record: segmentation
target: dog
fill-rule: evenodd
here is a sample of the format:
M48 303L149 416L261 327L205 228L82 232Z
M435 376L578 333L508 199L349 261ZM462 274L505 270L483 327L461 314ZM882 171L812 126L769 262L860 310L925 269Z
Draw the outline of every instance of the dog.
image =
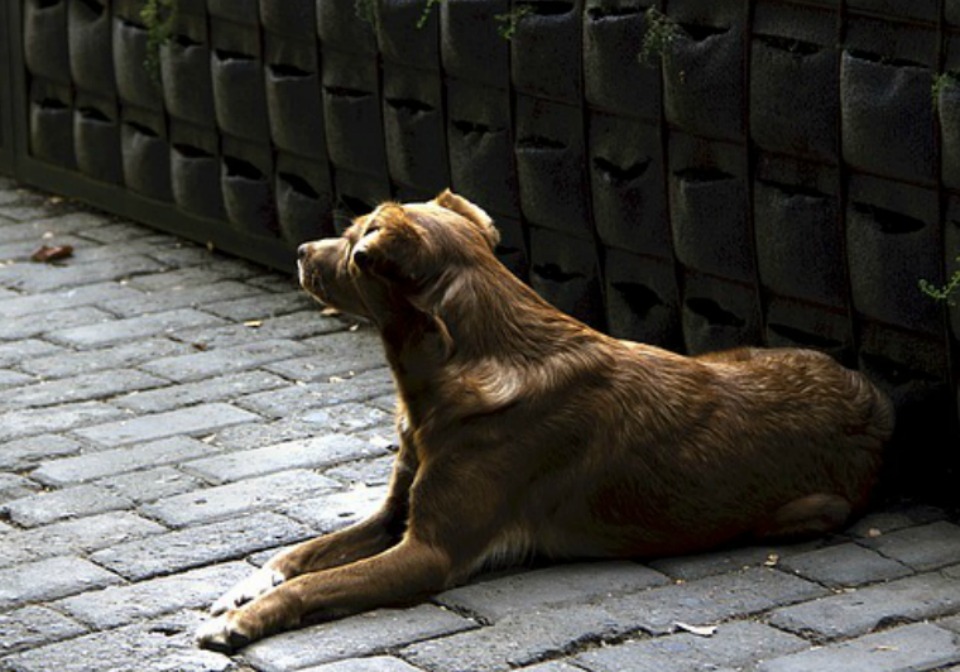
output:
M228 652L275 632L376 608L409 605L461 583L485 566L536 556L550 559L639 558L684 554L736 542L807 537L835 531L866 508L895 419L890 401L860 373L844 368L824 353L809 350L744 348L692 357L604 335L553 308L500 263L493 252L500 237L490 217L478 206L447 190L427 203L386 203L354 221L341 237L307 243L298 248L301 286L322 303L371 320L379 331L397 388L399 449L386 499L377 513L355 525L280 553L214 603L211 618L197 632L200 646Z

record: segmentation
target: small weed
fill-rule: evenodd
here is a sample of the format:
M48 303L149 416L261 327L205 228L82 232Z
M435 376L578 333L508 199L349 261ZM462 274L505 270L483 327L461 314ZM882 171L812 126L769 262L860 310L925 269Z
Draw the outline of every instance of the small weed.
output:
M140 17L147 30L146 56L143 65L152 80L156 83L160 83L160 48L169 41L172 36L178 9L177 0L145 0L144 4L140 11Z
M533 13L533 8L528 5L517 5L509 12L494 16L494 18L499 24L497 31L500 36L507 40L511 40L514 36L521 20L525 17Z
M934 78L931 88L931 93L934 109L938 108L940 94L948 87L953 87L960 84L960 73L950 72L949 71L940 74Z
M417 24L417 29L422 29L426 24L430 17L430 13L434 6L438 6L441 0L426 0L426 3Z
M360 20L370 24L376 26L378 17L377 4L377 0L354 0L355 4L355 11L356 15Z
M671 18L655 8L652 7L645 12L645 18L647 26L642 42L641 50L638 57L641 64L652 65L656 60L661 58L671 43L681 35L681 30L678 23Z
M920 279L919 284L920 290L928 296L938 301L946 301L955 306L954 300L951 298L960 288L960 269L954 271L952 276L946 284L940 287L934 285L925 279ZM960 263L960 256L956 259Z

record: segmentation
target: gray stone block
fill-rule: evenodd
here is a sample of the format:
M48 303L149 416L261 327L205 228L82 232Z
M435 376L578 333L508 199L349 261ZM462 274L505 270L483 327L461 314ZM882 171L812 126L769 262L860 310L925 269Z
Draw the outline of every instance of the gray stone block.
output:
M778 606L811 600L827 594L827 590L818 585L773 569L763 567L744 570L650 590L608 600L603 604L611 613L616 615L618 623L632 623L634 627L656 634L664 634L674 631L676 622L696 624L710 624L736 617L762 612Z
M142 507L144 513L172 527L182 527L227 518L250 511L271 508L284 503L332 491L339 483L311 471L298 469L280 472L225 485L205 488L162 499Z
M107 446L117 446L138 441L148 441L178 435L201 435L214 432L221 428L257 419L256 415L225 403L209 403L162 413L136 417L77 430L77 434L85 439Z
M122 414L119 410L105 403L97 401L90 401L60 405L54 415L44 408L15 410L0 414L0 441L8 441L22 437L59 432L86 425L113 420Z
M59 330L51 334L51 340L66 345L82 348L102 347L136 339L155 336L202 325L224 324L223 319L191 309L177 309L172 311L108 321L104 323Z
M568 650L579 642L592 641L625 633L631 629L629 624L619 620L602 606L590 605L572 605L568 607L545 609L534 613L511 616L493 625L452 635L444 638L419 642L400 651L401 657L419 667L436 672L493 672L504 671L534 663Z
M75 308L52 311L44 314L34 313L12 317L0 324L0 338L10 340L34 337L47 334L54 330L74 328L82 328L87 325L100 325L111 320L111 316L106 312L91 306L80 306Z
M73 483L80 483L127 472L198 457L212 451L207 444L187 437L173 437L154 442L139 444L135 446L87 453L77 456L45 461L31 473L31 477L45 484L57 486Z
M254 644L244 650L244 657L263 672L279 672L391 650L419 640L442 637L474 627L474 623L453 613L431 605L422 605L404 610L379 610L332 622L278 635Z
M32 358L41 357L47 357L63 351L62 347L38 339L27 338L12 342L0 344L0 366L8 366L14 363L18 364Z
M853 587L865 584L900 578L912 574L913 570L897 561L853 543L846 543L803 553L783 559L780 564L782 568L819 583L833 587Z
M922 620L956 612L960 607L960 584L937 573L927 573L831 596L801 604L777 609L771 614L769 622L779 628L824 640L853 637L867 633L877 628L897 622Z
M241 557L252 552L304 539L313 534L307 528L282 516L267 511L233 517L228 520L193 527L135 541L115 544L90 555L92 560L121 574L130 579L139 580L162 574L167 574L212 563Z
M111 282L86 285L49 293L20 295L10 298L0 300L0 306L5 316L10 318L33 314L42 314L67 309L75 309L81 306L93 306L113 312L109 307L110 303L128 300L134 300L139 293L131 288ZM80 249L74 251L81 258L85 258L84 250ZM59 245L63 242L58 240Z
M418 672L418 668L412 666L400 659L390 656L370 656L372 657L346 659L341 661L304 668L302 672Z
M0 515L3 515L4 507L7 503L16 501L34 494L39 489L39 485L35 482L25 477L16 474L8 473L0 473Z
M279 508L279 511L292 518L324 533L328 533L361 521L379 510L386 498L387 488L382 485L375 487L354 487L344 491L293 502Z
M249 395L237 400L237 404L269 418L281 418L304 414L320 408L351 402L365 401L393 391L394 387L393 379L388 369L384 367L362 372L354 376L334 376L326 380L293 387Z
M861 543L875 549L884 556L894 559L920 571L932 570L955 563L960 556L960 527L946 521L940 521L925 525L908 528L880 536L864 539Z
M0 610L10 609L31 602L54 599L121 582L121 578L82 558L67 556L62 556L14 566L0 570Z
M50 608L39 606L26 606L0 615L0 648L5 656L24 649L33 648L57 641L78 636L86 632L87 628L74 620Z
M249 297L257 298L266 305L263 292L258 289L234 280L223 280L207 285L193 285L177 286L150 292L141 292L128 287L126 296L96 302L99 307L124 317L167 311L182 308L194 308L211 303L222 302Z
M278 376L265 372L255 370L226 375L194 382L172 385L159 389L133 393L125 396L113 399L112 403L119 407L141 413L157 413L205 402L226 401L234 397L287 386L288 382Z
M758 669L762 672L804 672L810 670L847 670L851 672L905 672L909 670L938 669L955 661L960 657L960 638L955 634L930 624L923 623L909 625L855 639L778 658L762 663Z
M10 392L0 403L0 411L18 408L35 407L49 407L66 403L108 398L120 394L157 387L166 384L165 380L134 369L116 369L104 372L99 372L22 386Z
M134 623L182 609L205 608L224 592L225 588L246 577L252 570L247 562L237 561L197 569L174 575L121 586L111 586L102 590L85 592L53 603L53 607L96 630L104 630Z
M476 614L486 621L497 623L508 616L528 614L546 607L555 607L562 604L593 603L602 598L630 593L668 584L668 578L658 572L633 562L599 562L562 565L534 571L513 574L500 578L489 578L441 593L436 599L442 604L462 613Z
M69 640L29 650L4 659L4 664L17 672L47 672L53 668L61 672L90 672L94 670L139 670L150 669L159 672L227 672L235 667L228 656L197 648L193 641L193 633L204 618L198 613L186 611L103 632L96 632Z
M0 508L0 514L7 517L18 525L25 527L34 527L48 524L68 518L78 518L104 512L128 508L132 503L127 499L95 485L85 484L55 491L31 495L5 503Z
M379 448L352 436L326 433L313 438L293 440L250 450L237 451L191 461L182 465L185 470L199 475L211 482L228 482L290 469L317 469L348 461L386 454L385 448Z
M251 369L266 363L303 355L308 350L301 344L293 341L264 338L240 345L215 349L151 361L141 367L151 372L179 382L186 382Z
M613 645L582 654L575 658L575 662L591 672L618 672L624 670L635 672L696 672L721 668L744 669L756 661L779 657L809 648L805 640L762 624L750 621L735 621L719 625L713 635L706 637L685 633Z
M55 434L34 436L30 438L10 441L5 444L3 451L0 451L0 468L15 471L26 469L38 462L50 458L56 458L74 454L80 451L80 445L76 440Z
M189 345L175 342L166 338L147 337L133 342L95 350L76 352L50 345L49 352L31 351L20 365L21 369L45 378L57 378L84 374L116 368L131 367L152 359L190 352Z
M179 471L172 467L160 467L141 471L135 471L106 478L96 481L97 485L126 498L138 504L176 495L201 487L201 481Z
M73 520L67 520L25 530L15 529L0 537L0 567L41 559L65 553L85 553L116 544L138 539L167 531L164 527L130 512L122 511L99 514Z

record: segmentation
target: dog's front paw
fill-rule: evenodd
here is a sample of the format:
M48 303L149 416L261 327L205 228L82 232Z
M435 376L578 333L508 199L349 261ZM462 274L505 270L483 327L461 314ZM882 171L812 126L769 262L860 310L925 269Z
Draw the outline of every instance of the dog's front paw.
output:
M285 581L285 577L279 572L267 567L263 567L241 581L213 603L210 610L211 614L215 616L223 613L247 603Z
M255 638L243 632L234 619L230 618L231 611L204 622L197 630L195 634L195 641L199 647L228 654L249 644Z

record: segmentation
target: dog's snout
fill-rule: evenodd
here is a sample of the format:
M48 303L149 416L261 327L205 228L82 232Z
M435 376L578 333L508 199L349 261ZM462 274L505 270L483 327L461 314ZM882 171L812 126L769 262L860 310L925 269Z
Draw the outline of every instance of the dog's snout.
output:
M302 261L308 256L311 248L311 243L304 243L298 246L297 253L298 259Z

